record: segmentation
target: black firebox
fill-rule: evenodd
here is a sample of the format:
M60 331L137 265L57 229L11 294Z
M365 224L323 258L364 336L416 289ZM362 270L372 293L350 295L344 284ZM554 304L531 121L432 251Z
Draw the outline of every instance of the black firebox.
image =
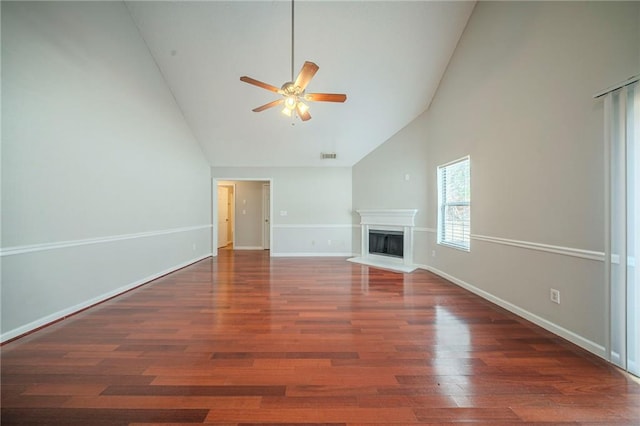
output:
M401 258L403 257L404 235L402 231L369 230L369 253Z

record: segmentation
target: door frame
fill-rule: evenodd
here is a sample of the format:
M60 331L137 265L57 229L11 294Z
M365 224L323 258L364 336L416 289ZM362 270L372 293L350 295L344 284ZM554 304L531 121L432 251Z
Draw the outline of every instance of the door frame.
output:
M271 220L272 222L271 213L271 187L270 183L263 183L262 186L262 246L264 250L271 250ZM268 226L268 230L265 229L265 193L267 190L269 193L269 203ZM268 246L265 243L266 240L265 235L269 233Z
M253 182L268 183L270 187L270 193L269 200L270 204L269 215L272 219L274 208L273 203L274 185L273 178L254 178L222 177L213 177L212 180L211 201L211 214L212 232L211 236L212 256L214 257L218 255L217 241L218 239L218 231L217 227L218 219L218 210L217 192L218 182L225 181L233 182L238 181ZM269 224L270 246L272 247L274 242L273 233L273 227L272 220L270 220ZM233 240L235 245L235 236L236 232L235 227L235 220L236 210L234 207L233 212L234 216L233 221ZM237 200L234 186L234 202ZM272 250L269 250L269 256L271 256ZM214 197L214 188L216 192Z

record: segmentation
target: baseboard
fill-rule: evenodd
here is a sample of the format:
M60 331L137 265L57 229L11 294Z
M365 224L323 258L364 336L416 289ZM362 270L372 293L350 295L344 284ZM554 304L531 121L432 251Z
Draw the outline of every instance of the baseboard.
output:
M354 255L349 252L297 252L287 253L276 253L272 252L270 257L351 257Z
M148 283L163 276L176 271L197 262L212 256L210 253L174 266L162 271L113 290L96 297L62 310L46 316L25 325L9 331L0 335L0 343L6 343L7 341L16 339L46 326L64 319L129 291Z
M425 265L415 265L419 268L427 270L485 299L559 336L596 355L602 358L606 359L606 351L604 347L556 324L502 299L492 294L448 274L433 267Z
M261 246L235 246L234 245L233 250L263 250L265 249Z

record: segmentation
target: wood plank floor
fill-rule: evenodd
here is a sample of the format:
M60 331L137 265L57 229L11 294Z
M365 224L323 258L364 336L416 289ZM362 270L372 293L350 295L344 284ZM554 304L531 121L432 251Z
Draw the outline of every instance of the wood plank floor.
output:
M210 423L224 425L278 424L340 425L476 423L481 424L640 424L640 386L600 359L426 271L400 274L346 262L343 258L269 258L267 252L221 251L218 258L204 260L47 328L1 347L2 424L121 425Z

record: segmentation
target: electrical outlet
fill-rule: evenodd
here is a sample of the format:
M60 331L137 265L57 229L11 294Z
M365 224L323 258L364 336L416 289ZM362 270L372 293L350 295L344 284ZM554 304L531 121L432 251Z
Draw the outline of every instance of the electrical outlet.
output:
M436 251L434 250L432 250L432 254L431 252L432 257L436 257Z
M560 304L560 291L552 288L550 290L550 300L555 303Z
M332 244L332 240L329 239L327 244L330 246Z

